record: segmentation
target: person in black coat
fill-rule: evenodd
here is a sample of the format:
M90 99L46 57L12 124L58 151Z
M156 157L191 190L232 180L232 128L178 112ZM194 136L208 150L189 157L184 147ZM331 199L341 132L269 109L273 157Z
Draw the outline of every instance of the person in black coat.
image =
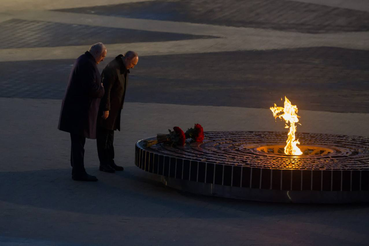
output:
M59 130L69 132L71 139L71 154L72 180L89 181L97 181L96 177L87 174L84 167L84 147L86 138L96 139L96 131L97 119L100 101L104 94L104 89L97 65L103 60L107 53L106 47L102 43L98 43L91 46L90 50L86 52L77 59L72 69L65 95L62 104L58 128Z
M129 70L135 67L138 62L138 57L137 52L129 51L124 55L119 55L105 67L102 73L102 79L105 90L105 94L101 100L97 130L97 147L100 164L99 170L106 172L113 173L116 171L123 171L123 167L115 164L114 157L114 130L120 130L121 115L121 111L123 107L124 100L127 87Z

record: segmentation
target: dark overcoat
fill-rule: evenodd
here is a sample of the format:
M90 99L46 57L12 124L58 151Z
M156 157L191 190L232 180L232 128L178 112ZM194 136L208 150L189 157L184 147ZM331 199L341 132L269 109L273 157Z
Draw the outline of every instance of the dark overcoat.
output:
M99 119L98 121L100 126L106 129L111 130L120 130L121 115L121 111L123 107L125 95L127 87L129 70L127 70L123 62L124 57L123 55L119 55L105 67L102 73L102 80L105 89L105 93L101 101L100 108ZM104 120L100 115L102 115L103 111L109 111L109 115L107 119Z
M101 85L101 78L95 59L88 51L77 59L72 69L65 96L62 103L58 129L68 132L81 135L87 138L96 139L96 129L98 112L99 108L100 100L104 94L104 89Z

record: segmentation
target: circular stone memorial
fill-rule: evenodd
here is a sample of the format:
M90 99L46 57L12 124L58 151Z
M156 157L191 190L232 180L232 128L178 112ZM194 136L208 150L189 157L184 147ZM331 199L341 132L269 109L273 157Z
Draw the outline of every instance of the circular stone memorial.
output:
M183 147L175 147L164 144L156 144L146 148L145 141L156 139L152 138L137 141L135 151L135 165L145 171L159 176L161 181L167 186L192 193L230 198L260 201L306 203L346 203L369 202L369 139L364 137L313 133L297 133L296 137L302 143L299 147L304 154L298 156L290 155L285 155L283 150L286 138L286 132L267 132L248 131L244 132L205 132L205 138L202 144L196 143L188 144Z

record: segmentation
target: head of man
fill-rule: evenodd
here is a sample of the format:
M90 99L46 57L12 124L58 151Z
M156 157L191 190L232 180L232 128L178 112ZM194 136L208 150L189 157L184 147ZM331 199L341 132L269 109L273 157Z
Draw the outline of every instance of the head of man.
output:
M107 50L104 44L100 42L95 44L94 44L90 47L89 51L95 59L96 63L98 64L103 61L107 54Z
M128 51L124 56L123 61L125 66L127 70L133 68L137 65L139 58L137 53L133 51Z

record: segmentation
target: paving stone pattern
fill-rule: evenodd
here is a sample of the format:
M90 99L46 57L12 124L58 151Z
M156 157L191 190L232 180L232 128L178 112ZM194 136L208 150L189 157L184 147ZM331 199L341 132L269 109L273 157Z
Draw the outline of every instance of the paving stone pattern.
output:
M307 3L281 0L250 0L246 1L232 0L186 0L176 1L163 0L159 1L153 1L115 5L59 10L69 12L116 16L135 18L161 20L200 23L241 27L251 27L299 32L310 33L327 33L342 32L365 31L369 30L369 13L358 11L331 7Z
M208 38L205 36L201 36L178 34L155 32L115 28L99 27L80 25L75 25L56 23L37 21L30 21L13 19L8 21L0 23L0 33L3 33L0 37L0 48L4 49L11 48L53 47L62 46L83 45L96 43L97 40L107 44L122 43L145 42L170 41L178 40L193 39Z
M64 95L68 80L69 75L73 65L74 61L62 61L59 60L55 61L29 62L30 61L21 62L8 62L0 64L0 73L2 74L1 81L1 97L35 98L40 99L62 98Z
M282 97L286 96L301 109L340 112L369 113L369 51L362 51L333 48L309 48L303 49L264 51L248 51L224 53L194 54L159 56L150 56L140 60L139 65L131 71L126 101L137 102L224 106L233 106L259 108L267 108L278 102ZM38 98L61 99L64 95L68 77L74 61L70 60L18 62L5 62L1 64L0 69L1 76L0 81L0 97ZM106 60L98 66L102 69L110 60Z
M224 53L196 54L154 57L146 57L132 74L137 75L137 83L131 83L131 88L138 86L141 92L145 94L145 101L160 102L167 100L172 103L212 105L219 106L234 106L258 108L268 108L278 101L281 97L286 96L302 109L342 112L368 112L369 68L368 64L369 52L345 49L327 48L310 48L306 49L277 50L267 51L245 51ZM143 88L153 86L149 93Z

